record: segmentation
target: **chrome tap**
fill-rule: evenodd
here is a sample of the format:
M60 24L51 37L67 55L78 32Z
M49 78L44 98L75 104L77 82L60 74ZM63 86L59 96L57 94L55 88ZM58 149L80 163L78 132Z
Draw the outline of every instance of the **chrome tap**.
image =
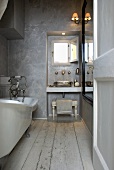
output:
M71 71L68 71L68 74L71 74Z
M16 89L19 89L19 81L17 79Z
M9 91L10 95L10 99L12 99L13 96L14 98L18 97L18 96L22 91L23 93L23 101L25 96L25 91L27 87L27 83L26 78L25 76L13 76L11 77L10 77L9 81L11 85ZM23 77L25 79L24 81L24 85L23 83L23 79L22 81Z
M58 72L58 71L56 71L55 73L57 76Z
M65 74L65 70L62 70L61 73L63 76Z

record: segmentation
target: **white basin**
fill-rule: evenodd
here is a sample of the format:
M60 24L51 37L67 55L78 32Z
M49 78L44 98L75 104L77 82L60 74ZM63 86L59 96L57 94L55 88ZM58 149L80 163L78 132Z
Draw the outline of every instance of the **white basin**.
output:
M68 81L56 81L58 82L54 82L54 86L57 87L71 87L73 83L74 82Z

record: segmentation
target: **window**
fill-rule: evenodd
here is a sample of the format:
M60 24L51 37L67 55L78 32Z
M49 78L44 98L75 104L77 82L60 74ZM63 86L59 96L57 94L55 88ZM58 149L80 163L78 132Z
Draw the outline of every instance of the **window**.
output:
M69 61L69 57L68 50L69 44L67 43L54 43L54 63L68 63Z
M56 40L52 41L52 56L53 60L52 60L54 65L68 65L72 62L78 61L78 37L74 38L76 39L70 40Z

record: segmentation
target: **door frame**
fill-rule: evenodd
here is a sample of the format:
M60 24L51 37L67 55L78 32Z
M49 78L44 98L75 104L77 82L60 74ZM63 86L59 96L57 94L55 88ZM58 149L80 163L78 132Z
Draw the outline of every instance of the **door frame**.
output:
M93 163L95 170L109 170L109 169L103 157L98 148L97 143L97 138L98 122L98 107L97 100L98 102L97 87L97 82L98 80L94 78L93 85L94 83L93 97L94 95L93 106ZM93 35L94 51L94 60L97 60L98 56L98 7L97 9L98 5L98 0L93 0L93 13L94 17L93 22Z

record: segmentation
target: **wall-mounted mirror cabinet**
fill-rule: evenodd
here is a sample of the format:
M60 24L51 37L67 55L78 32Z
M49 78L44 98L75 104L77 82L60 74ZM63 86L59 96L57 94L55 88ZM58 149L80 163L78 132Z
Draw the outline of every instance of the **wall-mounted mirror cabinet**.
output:
M53 40L52 43L52 64L55 65L70 65L70 63L78 61L79 49L79 38L80 37L76 36L77 37L71 40Z

